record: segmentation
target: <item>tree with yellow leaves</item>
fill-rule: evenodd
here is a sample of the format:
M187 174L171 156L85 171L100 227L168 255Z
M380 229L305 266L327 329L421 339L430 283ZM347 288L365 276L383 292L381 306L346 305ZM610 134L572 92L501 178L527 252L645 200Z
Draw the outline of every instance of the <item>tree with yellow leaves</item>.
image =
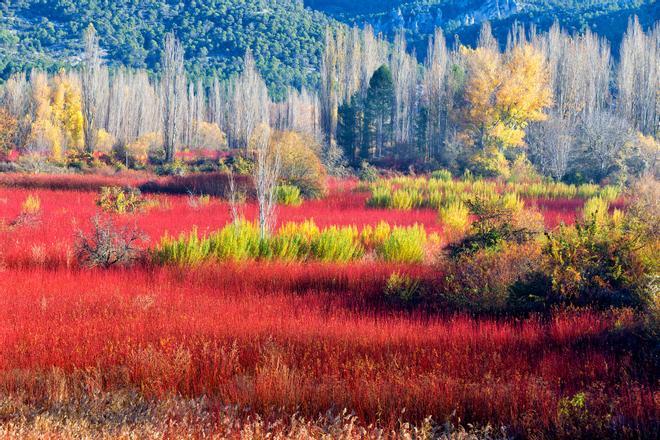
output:
M54 88L52 102L54 120L59 126L67 149L81 149L83 146L83 121L81 92L79 86L73 77L61 73L54 79Z
M488 173L501 174L505 169L504 152L508 148L525 146L525 129L530 122L545 120L544 109L552 105L552 94L549 84L549 76L542 54L530 45L520 45L513 48L509 54L501 55L495 48L481 47L476 49L462 48L468 76L465 94L466 105L463 115L464 126L463 137L468 144L474 148L473 163Z
M43 154L48 154L56 160L61 160L68 149L80 149L83 145L83 121L80 89L73 77L60 73L50 84L47 75L35 71L31 76L32 99L34 110L34 117L28 144L33 151Z

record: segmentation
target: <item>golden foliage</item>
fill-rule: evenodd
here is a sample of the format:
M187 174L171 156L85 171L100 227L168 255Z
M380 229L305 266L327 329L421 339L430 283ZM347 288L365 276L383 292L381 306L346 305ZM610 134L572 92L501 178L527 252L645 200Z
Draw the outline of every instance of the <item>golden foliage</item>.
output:
M278 132L274 134L271 140L272 144L277 146L281 155L282 163L282 179L288 183L297 186L302 192L304 197L319 197L325 190L326 171L317 153L319 147L317 142L309 136L294 132L288 131L286 132Z
M202 121L197 121L198 126L197 143L201 148L215 150L222 150L227 148L227 140L226 135L216 123L210 123Z
M507 56L500 55L496 50L481 47L476 49L462 48L462 53L466 61L468 76L465 95L467 106L465 113L468 138L481 149L489 145L503 148L524 146L524 130L529 122L543 120L546 116L542 111L552 104L552 94L549 84L549 76L542 54L530 45L515 47Z
M38 151L47 152L56 160L62 159L65 150L83 148L83 122L81 94L78 84L72 78L62 73L53 79L53 85L49 84L48 79L45 74L36 74L33 83L33 101L35 105L35 115L29 139L30 146Z
M14 143L14 137L16 133L18 127L18 123L16 119L4 108L0 108L0 152L5 152L9 150L13 147Z

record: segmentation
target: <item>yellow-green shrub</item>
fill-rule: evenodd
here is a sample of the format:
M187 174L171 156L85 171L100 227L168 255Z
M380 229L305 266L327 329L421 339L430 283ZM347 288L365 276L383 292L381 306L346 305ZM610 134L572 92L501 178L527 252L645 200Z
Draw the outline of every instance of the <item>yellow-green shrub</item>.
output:
M442 206L439 211L440 218L440 222L452 232L464 232L467 228L469 224L469 216L470 212L467 206L459 200L454 200Z
M33 216L38 214L41 209L41 202L40 198L36 195L29 194L23 202L21 206L21 213L24 214Z
M376 248L376 252L379 258L385 261L391 262L408 263L418 263L423 262L425 255L425 244L427 240L427 235L423 226L416 225L409 227L397 227L393 228L390 235L381 243Z
M371 193L371 197L367 201L367 205L371 207L378 208L388 208L392 206L392 193L390 188L385 186L372 186Z
M314 258L320 261L327 262L349 262L360 258L364 253L364 249L360 243L357 228L353 227L340 227L332 226L325 229L311 241L311 252Z
M589 221L595 221L596 225L601 226L606 224L608 220L609 216L609 202L600 197L594 197L586 200L583 210L583 219L588 222Z
M298 187L291 185L279 185L277 188L277 199L279 204L289 206L300 206L302 203L302 198L300 189Z
M177 239L167 234L162 238L159 244L153 251L153 257L154 261L160 264L164 264L168 263L180 265L194 265L199 264L207 260L211 254L211 244L208 238L199 238L196 227L188 234L181 233Z
M146 204L146 200L141 194L139 189L127 187L127 188L113 186L111 187L102 187L99 198L97 201L97 205L107 212L122 214L136 212L142 210Z

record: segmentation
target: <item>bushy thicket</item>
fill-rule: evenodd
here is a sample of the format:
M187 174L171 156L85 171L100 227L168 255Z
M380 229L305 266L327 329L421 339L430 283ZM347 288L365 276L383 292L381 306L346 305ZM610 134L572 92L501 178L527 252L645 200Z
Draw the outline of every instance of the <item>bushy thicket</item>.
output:
M419 263L424 261L426 254L426 243L430 240L438 240L433 236L429 236L422 226L400 227L390 227L386 222L373 227L368 226L359 231L355 226L332 226L320 229L312 220L301 223L287 223L271 236L262 238L257 227L254 223L243 221L230 224L218 231L201 238L196 230L188 234L182 234L177 238L165 236L153 252L154 261L160 264L196 265L208 261L276 260L281 261L316 261L345 263L357 260L369 254L382 261L404 263Z
M498 194L533 199L586 199L598 197L611 202L621 197L621 189L616 186L602 186L591 184L574 185L551 181L513 182L502 182L473 179L469 174L458 180L447 179L434 173L431 178L402 176L389 179L378 179L369 184L370 197L367 201L367 205L371 207L407 210L415 208L426 208L439 209L457 200L464 201L475 196L494 196Z
M138 212L142 210L148 201L142 195L139 189L128 187L125 188L113 186L111 187L102 187L99 197L96 204L104 211L111 213L115 213L122 214Z
M587 202L581 219L571 226L562 225L556 230L542 234L531 219L534 214L524 210L506 210L500 201L467 202L476 219L464 237L451 245L443 263L443 285L435 299L438 304L476 312L505 314L547 310L554 305L566 305L596 307L628 307L654 309L657 305L657 282L660 250L658 210L658 184L654 182L637 191L626 213L616 210L610 212L608 202L599 197L591 199Z

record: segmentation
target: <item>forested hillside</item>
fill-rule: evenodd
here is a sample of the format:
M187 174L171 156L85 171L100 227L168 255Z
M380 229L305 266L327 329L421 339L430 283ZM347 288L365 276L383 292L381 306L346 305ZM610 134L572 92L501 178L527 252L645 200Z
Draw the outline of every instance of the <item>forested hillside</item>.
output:
M660 13L656 2L652 0L592 0L588 1L570 0L368 0L358 3L345 0L305 0L305 4L322 11L344 22L359 24L370 23L376 31L392 37L398 28L406 29L409 42L416 44L419 53L425 52L427 39L437 27L442 27L447 35L456 36L464 43L472 44L476 41L481 23L486 20L491 21L494 35L502 42L506 41L507 34L513 23L517 21L526 24L534 24L541 30L546 31L556 19L568 32L583 32L588 29L608 38L616 48L624 32L630 15L637 15L642 25L648 28Z
M421 59L425 57L428 38L440 26L451 43L457 36L463 43L472 44L476 41L481 22L488 20L493 23L493 34L503 45L512 23L536 24L540 30L547 30L556 19L569 32L590 30L609 39L615 54L630 15L638 14L642 26L647 29L659 14L656 2L652 0L490 0L485 2L472 0L368 0L360 2L341 0L221 0L197 1L153 0L0 0L0 83L13 73L39 67L55 70L58 66L77 63L81 50L80 42L83 30L92 22L98 31L106 60L113 64L158 71L165 33L173 30L184 46L188 72L194 77L228 77L240 70L246 49L250 48L273 96L282 97L287 86L315 88L318 84L318 72L323 49L325 27L337 21L361 25L368 23L392 40L397 29L404 28L409 45Z
M115 63L138 68L158 69L164 36L167 31L174 31L185 47L188 71L196 76L214 73L227 77L238 70L246 49L250 48L262 73L274 92L280 92L285 85L314 86L317 80L316 71L322 50L324 32L330 21L324 14L305 9L302 2L287 0L218 0L183 2L172 0L123 0L107 1L85 0L0 0L0 77L6 79L12 72L23 70L29 66L49 66L75 61L81 50L80 44L82 32L92 22L100 34L102 48L107 51L107 59Z

